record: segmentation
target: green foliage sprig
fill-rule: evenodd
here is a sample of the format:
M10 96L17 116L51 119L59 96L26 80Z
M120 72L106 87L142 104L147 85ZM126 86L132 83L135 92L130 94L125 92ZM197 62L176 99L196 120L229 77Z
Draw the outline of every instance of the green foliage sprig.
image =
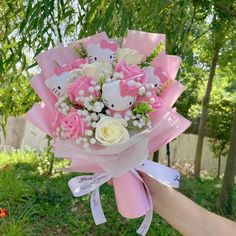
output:
M151 112L153 112L154 111L151 106L147 103L146 102L142 102L140 103L134 108L132 112L134 115L138 115L139 114L144 120L149 121L150 121L150 117L148 113Z
M161 95L163 91L167 89L173 82L173 80L171 80L167 81L167 82L161 89L157 91L156 95L159 96Z
M142 116L146 116L148 114L146 113L152 112L154 111L149 104L145 102L142 102L140 103L134 108L132 112L133 112L134 115L137 115L138 114Z
M140 64L141 69L142 68L150 66L155 57L164 49L164 43L162 42L160 42L156 48L152 51L150 55L146 57L145 61Z
M80 47L79 48L75 47L74 48L74 49L76 52L80 57L81 58L86 58L88 55L87 50L84 46L82 42L80 42Z
M154 111L150 105L146 102L140 102L132 111L133 115L138 115L144 120L148 123L151 121L150 118L149 114L147 113L152 112ZM140 128L136 127L134 127L133 122L131 119L129 122L128 120L128 125L127 129L131 131L134 130L143 130L146 128L144 127Z

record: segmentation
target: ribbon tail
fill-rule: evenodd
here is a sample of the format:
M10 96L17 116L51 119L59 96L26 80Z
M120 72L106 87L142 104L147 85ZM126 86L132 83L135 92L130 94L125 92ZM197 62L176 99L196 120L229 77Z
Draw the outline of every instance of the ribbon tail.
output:
M145 236L147 233L150 227L152 221L153 213L153 208L151 208L147 213L144 218L143 222L142 223L136 232L138 234L142 236Z
M147 160L145 160L142 164L138 166L133 170L132 171L133 174L143 182L145 189L147 193L150 205L150 211L148 211L142 223L136 232L141 235L145 236L148 231L149 228L152 220L153 212L153 204L151 195L149 190L147 186L137 172L137 171L141 171L147 174L156 180L168 186L178 188L179 186L180 175L179 172L173 169L166 167L165 166L158 163L155 163L151 161Z
M153 215L153 204L151 195L149 190L147 186L144 182L140 176L137 172L137 171L133 169L131 171L144 185L148 198L150 206L150 209L145 216L143 221L139 228L137 229L136 233L142 236L145 236L147 233L150 227L152 221Z
M180 178L180 174L177 170L167 167L163 165L149 160L145 160L143 163L135 167L136 172L137 171L140 171L145 173L154 179L161 183L170 187L179 188Z
M90 200L90 206L92 213L94 221L96 225L102 224L106 222L106 220L102 207L100 199L99 187L92 192L92 194Z

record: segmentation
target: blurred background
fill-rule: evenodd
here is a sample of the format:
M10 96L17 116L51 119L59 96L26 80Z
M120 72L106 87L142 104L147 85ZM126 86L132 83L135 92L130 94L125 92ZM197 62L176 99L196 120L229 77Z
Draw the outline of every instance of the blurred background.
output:
M177 55L182 58L182 64L177 78L186 88L176 105L178 112L193 122L191 127L182 135L153 155L153 160L181 170L182 178L180 191L207 209L236 221L236 186L235 182L236 168L236 1L230 0L174 0L92 0L43 0L39 1L13 0L1 0L0 5L0 235L12 236L37 235L134 235L141 220L127 220L117 214L112 187L102 186L101 196L108 222L104 225L95 227L89 208L89 195L79 199L73 198L67 186L67 181L76 174L65 174L60 170L69 163L63 160L55 160L50 151L50 138L24 119L24 115L39 99L30 86L29 81L39 70L34 57L41 52L60 44L66 45L81 38L103 31L111 37L124 38L128 29L166 34L166 49L168 54ZM181 235L156 214L148 235Z

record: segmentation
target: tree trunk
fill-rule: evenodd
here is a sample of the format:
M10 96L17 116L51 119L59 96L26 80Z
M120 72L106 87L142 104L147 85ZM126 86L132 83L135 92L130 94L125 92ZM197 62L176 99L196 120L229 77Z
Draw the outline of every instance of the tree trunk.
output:
M198 137L196 150L195 154L194 169L194 173L197 177L198 176L200 175L201 165L202 153L204 137L208 114L208 108L213 81L215 74L215 72L219 56L219 52L221 45L222 44L216 44L216 46L214 49L211 65L206 91L202 101L202 109L199 127L198 132Z
M155 152L154 151L153 160L153 161L158 163L159 161L159 150Z
M51 176L52 175L54 163L55 157L53 153L51 153L50 166L49 167L48 176Z
M220 176L221 168L221 155L219 155L218 159L218 163L217 174L217 178L221 177Z
M48 135L46 136L47 140L47 152L46 150L47 155L50 159L49 169L47 175L50 176L52 175L53 168L55 157L51 150L52 146L51 147L51 142L52 138Z
M221 193L218 200L218 207L225 210L229 214L233 213L232 212L233 200L233 189L236 172L236 107L235 105L234 117L232 129L231 133L231 137L229 151L225 170L222 188Z

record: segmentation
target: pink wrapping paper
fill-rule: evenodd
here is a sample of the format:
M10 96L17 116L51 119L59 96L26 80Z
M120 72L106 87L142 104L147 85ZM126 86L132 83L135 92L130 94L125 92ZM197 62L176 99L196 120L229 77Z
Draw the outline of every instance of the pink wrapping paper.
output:
M134 176L131 172L127 172L127 173L119 177L115 177L113 178L113 182L116 200L118 209L121 215L127 218L135 218L140 217L146 214L150 209L150 207L148 199L145 191L144 186L141 181Z

